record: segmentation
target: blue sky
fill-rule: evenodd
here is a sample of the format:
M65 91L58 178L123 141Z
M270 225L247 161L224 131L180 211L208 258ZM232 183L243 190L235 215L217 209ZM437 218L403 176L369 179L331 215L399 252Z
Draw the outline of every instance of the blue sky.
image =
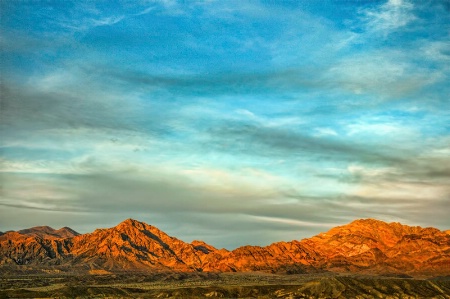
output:
M265 245L275 241L300 239L359 218L369 218L450 229L450 131L449 88L450 70L450 6L448 1L190 1L1 1L1 14L0 199L0 230L19 229L36 225L69 226L81 232L91 232L94 228L112 226L129 217L144 221L186 241L201 239L218 247L232 248L246 244Z

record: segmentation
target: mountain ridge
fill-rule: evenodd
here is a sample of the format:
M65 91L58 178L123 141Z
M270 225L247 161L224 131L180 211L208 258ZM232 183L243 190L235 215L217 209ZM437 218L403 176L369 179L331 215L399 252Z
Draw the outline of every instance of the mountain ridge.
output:
M68 227L63 227L57 230L53 229L52 227L46 226L37 226L26 229L24 229L17 231L17 232L24 235L35 236L37 236L43 238L67 238L74 237L80 234L74 230Z
M142 270L147 271L164 270L220 272L237 272L262 271L276 273L303 273L323 271L378 274L383 273L396 273L412 275L450 275L450 230L443 231L430 227L409 226L394 222L388 223L374 219L359 219L347 224L335 227L324 233L300 240L282 241L265 246L244 245L233 250L220 249L199 240L188 243L171 236L154 226L129 218L110 228L97 229L91 233L80 234L67 227L57 230L44 226L11 232L7 232L0 236L0 269L18 269L23 268L38 269L48 267L59 268L65 271L69 268L89 270L95 269L116 270Z

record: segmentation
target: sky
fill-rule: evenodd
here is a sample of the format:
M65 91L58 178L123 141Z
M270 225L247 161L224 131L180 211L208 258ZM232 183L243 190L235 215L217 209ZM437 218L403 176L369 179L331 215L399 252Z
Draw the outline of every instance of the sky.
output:
M450 8L449 0L408 0L370 1L358 0L250 1L101 1L12 0L0 2L0 87L0 231L15 230L45 224L57 228L68 226L84 234L100 227L111 227L128 218L143 221L187 242L200 238L216 247L232 249L242 245L266 245L278 241L299 240L361 218L372 218L411 225L430 226L445 230L450 228Z

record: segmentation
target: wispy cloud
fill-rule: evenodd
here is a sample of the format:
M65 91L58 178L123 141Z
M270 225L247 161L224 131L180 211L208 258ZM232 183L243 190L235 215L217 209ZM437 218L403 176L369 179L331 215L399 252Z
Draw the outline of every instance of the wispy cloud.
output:
M355 94L373 94L385 98L397 98L411 95L419 91L426 86L428 86L440 81L443 77L439 70L429 69L423 66L413 63L408 51L404 52L385 49L381 51L356 55L342 59L338 64L330 68L327 75L328 79L332 84L336 84L336 88L343 88Z
M367 24L368 32L375 33L379 33L387 37L391 33L406 26L417 19L414 13L414 4L407 0L388 0L385 4L380 7L362 10L363 19Z
M92 17L91 18L87 17L81 20L78 20L74 22L70 19L66 20L67 21L62 20L58 23L60 27L76 32L83 32L92 29L96 27L105 26L111 26L117 24L125 19L125 15L120 15L118 16L114 16L102 17L98 18Z
M320 157L325 160L330 158L347 160L352 159L361 160L365 162L389 161L393 163L404 160L400 155L392 154L388 154L381 149L379 150L369 149L364 145L354 141L350 142L343 141L339 139L325 139L306 134L300 134L286 129L257 126L244 123L234 122L226 122L222 125L211 128L209 134L216 145L234 152L263 156L267 155L281 157L286 155L299 157L304 155Z
M124 16L117 16L115 17L108 17L96 20L92 20L92 22L93 26L108 26L113 25L123 20L124 18Z

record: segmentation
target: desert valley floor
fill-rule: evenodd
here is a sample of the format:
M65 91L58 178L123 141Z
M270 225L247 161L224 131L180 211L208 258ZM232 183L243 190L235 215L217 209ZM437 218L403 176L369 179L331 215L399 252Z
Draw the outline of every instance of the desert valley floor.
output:
M314 274L301 274L287 275L260 273L165 273L145 273L132 272L128 273L95 275L57 275L53 274L42 275L21 275L13 277L2 277L0 284L0 298L268 298L398 298L450 298L450 277L443 277L431 279L418 279L399 277L340 275L330 273Z

